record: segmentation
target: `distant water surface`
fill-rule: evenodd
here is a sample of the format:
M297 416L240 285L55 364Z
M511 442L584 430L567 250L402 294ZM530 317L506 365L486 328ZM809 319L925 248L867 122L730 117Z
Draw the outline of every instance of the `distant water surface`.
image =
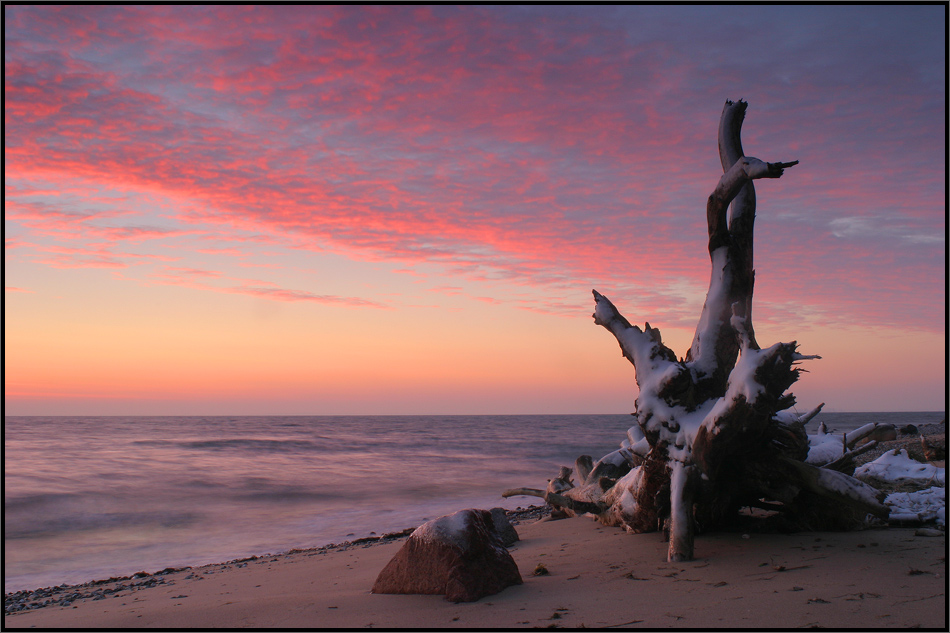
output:
M533 497L500 498L503 489L522 486L542 488L558 469L585 452L597 458L617 448L634 419L630 415L522 415L514 416L84 417L5 417L4 563L5 591L34 588L263 554L341 542L355 537L401 530L464 507L518 507L541 502ZM927 424L940 421L944 413L822 413L807 426L812 433L822 419L831 430L846 431L868 422Z

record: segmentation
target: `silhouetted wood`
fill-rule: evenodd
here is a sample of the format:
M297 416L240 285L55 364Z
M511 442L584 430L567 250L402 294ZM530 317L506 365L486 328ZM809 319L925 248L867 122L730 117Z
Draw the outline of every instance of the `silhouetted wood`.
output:
M594 512L604 524L622 526L633 532L664 530L669 536L669 561L691 560L696 532L730 527L744 507L765 508L782 517L787 524L830 529L851 527L869 515L887 516L881 493L833 468L847 469L846 460L835 460L825 469L804 463L810 447L804 426L823 406L797 417L785 413L796 401L787 390L800 377L799 362L820 357L800 354L797 342L778 343L763 350L757 342L752 323L752 302L754 285L753 232L756 208L754 180L778 178L799 161L768 163L744 154L739 136L748 104L726 101L719 124L719 153L724 173L707 200L708 251L711 264L709 288L690 348L681 360L663 343L660 331L646 323L643 329L630 323L606 296L594 290L594 322L611 332L635 370L639 393L636 403L636 423L619 450L593 464L588 456L579 457L575 465L578 478L576 486L567 467L549 485L544 498L571 513ZM865 432L845 441L851 446Z
M935 438L927 438L922 435L920 437L921 445L925 459L929 461L937 461L946 459L946 444L945 439Z

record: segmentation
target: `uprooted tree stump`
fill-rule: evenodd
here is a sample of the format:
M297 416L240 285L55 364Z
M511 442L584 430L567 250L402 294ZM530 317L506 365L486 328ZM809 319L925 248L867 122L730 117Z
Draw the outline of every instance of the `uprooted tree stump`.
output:
M742 508L760 508L783 518L785 527L819 529L850 529L864 522L869 514L887 518L883 493L835 469L806 463L809 445L803 424L817 413L821 406L802 416L788 413L796 398L786 390L800 377L799 361L821 357L799 354L797 342L778 343L763 350L756 341L752 325L753 267L753 228L756 204L753 179L777 178L799 161L770 163L744 155L739 136L748 103L742 101L725 103L719 126L719 151L724 173L707 202L708 248L712 266L709 288L690 349L681 360L662 342L660 331L646 323L643 329L631 324L605 296L594 290L594 321L615 335L624 356L634 365L639 393L636 403L636 425L629 429L620 449L594 463L589 456L580 456L575 465L577 484L572 481L572 469L564 466L544 491L524 487L504 492L504 496L524 494L539 496L570 514L593 513L605 525L622 526L635 533L663 530L669 537L669 561L692 560L695 534L735 526Z

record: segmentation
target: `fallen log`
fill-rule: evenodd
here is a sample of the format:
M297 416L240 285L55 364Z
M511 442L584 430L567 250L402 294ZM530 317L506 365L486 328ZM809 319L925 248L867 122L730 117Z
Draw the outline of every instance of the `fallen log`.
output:
M521 488L508 489L502 493L502 497L507 498L514 496L532 496L544 498L547 493L543 490L532 488Z
M871 450L879 444L876 440L872 440L853 450L847 452L838 458L821 466L823 468L839 471L849 475L853 475L856 466L855 457Z
M780 461L795 471L798 475L796 481L801 483L803 487L821 496L841 503L865 513L886 519L888 515L888 509L883 503L886 494L859 480L834 470L816 467L796 460L780 457Z

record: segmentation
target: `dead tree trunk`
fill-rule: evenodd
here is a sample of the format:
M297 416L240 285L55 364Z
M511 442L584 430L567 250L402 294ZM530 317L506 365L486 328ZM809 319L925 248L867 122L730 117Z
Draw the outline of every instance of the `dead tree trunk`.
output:
M639 393L636 403L636 424L618 450L591 467L589 460L578 459L578 482L575 486L566 467L542 495L551 504L576 512L595 512L602 522L637 532L663 530L669 534L669 561L691 560L695 532L725 528L736 521L743 506L772 509L793 525L830 529L850 527L870 514L887 517L882 493L838 471L804 463L809 448L803 424L815 412L796 418L781 413L796 402L787 389L799 378L798 362L819 357L799 354L796 342L779 343L762 350L756 341L752 324L753 268L753 229L756 206L753 180L779 177L798 161L769 163L744 155L739 136L747 105L742 100L725 104L719 125L719 151L724 173L707 201L708 247L711 264L709 289L690 349L681 361L663 342L659 331L646 323L644 329L630 324L606 297L594 290L594 321L615 335L623 354L634 366ZM608 476L596 472L603 462L614 466Z

